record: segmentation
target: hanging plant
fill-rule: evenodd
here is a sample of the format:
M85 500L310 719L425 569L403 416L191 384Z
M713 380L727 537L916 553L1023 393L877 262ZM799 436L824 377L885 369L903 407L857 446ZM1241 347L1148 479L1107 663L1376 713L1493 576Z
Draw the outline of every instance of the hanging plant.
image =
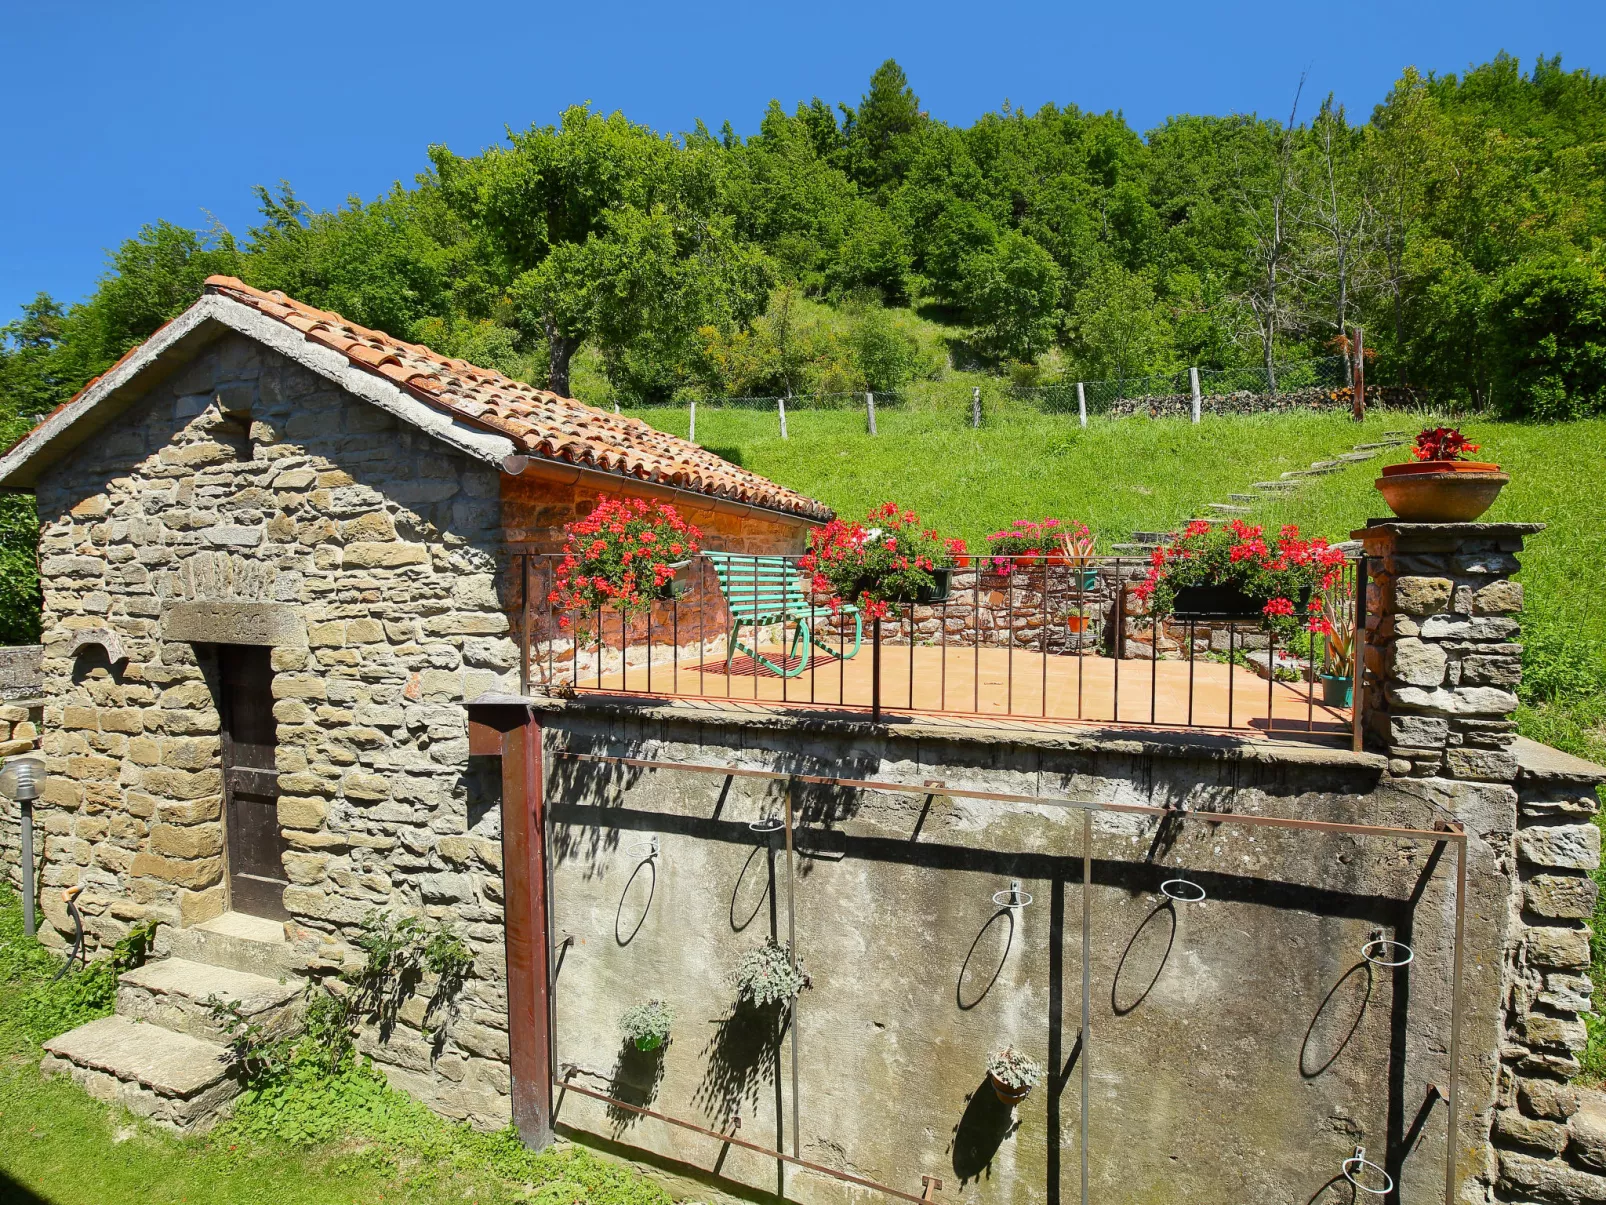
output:
M736 973L736 984L740 999L760 1008L790 1000L812 984L810 978L803 970L801 960L794 966L788 950L769 937L763 945L743 955Z
M645 1052L656 1050L668 1041L675 1011L669 1004L655 999L628 1009L621 1018L620 1025L625 1040L633 1043L638 1050Z
M672 505L635 498L614 498L603 496L589 516L565 524L564 556L557 568L548 602L565 613L559 619L563 627L572 626L569 612L590 613L608 607L628 617L647 611L654 602L671 596L675 573L700 551L701 531L683 519Z
M816 594L827 595L834 615L844 602L856 604L871 620L889 617L892 603L930 603L948 596L951 568L938 566L958 553L933 530L923 527L917 514L889 502L868 512L866 525L837 519L810 532L810 551L798 561L800 569L811 575L811 587Z
M1321 538L1303 539L1296 525L1284 526L1274 546L1265 539L1263 528L1236 519L1224 527L1196 520L1171 542L1154 550L1147 578L1134 589L1137 596L1150 602L1150 613L1159 619L1177 612L1212 611L1261 617L1279 634L1290 638L1300 628L1299 610L1305 611L1305 629L1325 636L1331 625L1323 616L1319 591L1331 589L1340 579L1347 557ZM1211 598L1209 603L1190 605L1189 594ZM1232 597L1224 607L1218 599L1226 594Z
M1013 1105L1024 1099L1041 1080L1043 1069L1039 1063L1010 1046L990 1053L987 1063L987 1073L995 1093L1001 1102Z

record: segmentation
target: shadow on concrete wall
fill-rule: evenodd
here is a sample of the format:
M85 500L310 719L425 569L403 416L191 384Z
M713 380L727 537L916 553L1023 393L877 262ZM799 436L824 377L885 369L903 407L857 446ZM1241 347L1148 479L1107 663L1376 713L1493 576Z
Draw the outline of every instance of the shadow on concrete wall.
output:
M609 1095L624 1103L641 1107L652 1106L664 1075L665 1055L668 1042L651 1051L640 1051L632 1040L626 1039L622 1042L612 1070L608 1091ZM616 1138L640 1120L640 1114L611 1103L605 1108Z
M962 1187L987 1175L993 1159L1001 1145L1019 1126L1013 1108L999 1100L986 1077L967 1097L967 1106L955 1129L952 1144L952 1168Z

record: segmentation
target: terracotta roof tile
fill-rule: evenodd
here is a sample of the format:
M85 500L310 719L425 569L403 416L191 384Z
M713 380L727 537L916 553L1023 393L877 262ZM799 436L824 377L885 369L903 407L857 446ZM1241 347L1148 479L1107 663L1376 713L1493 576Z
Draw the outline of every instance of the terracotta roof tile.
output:
M232 277L214 276L206 281L207 290L249 306L288 325L313 341L343 353L352 364L396 383L445 412L508 436L523 455L624 473L634 478L816 519L830 518L832 512L824 505L733 464L690 442L656 430L640 420L608 412L395 338L273 292L259 291Z

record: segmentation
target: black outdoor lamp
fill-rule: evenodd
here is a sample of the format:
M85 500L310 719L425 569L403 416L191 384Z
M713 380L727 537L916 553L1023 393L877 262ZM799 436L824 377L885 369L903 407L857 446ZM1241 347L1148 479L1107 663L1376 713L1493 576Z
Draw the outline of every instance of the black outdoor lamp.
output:
M0 793L17 802L20 810L21 846L21 871L25 934L31 937L36 934L35 917L32 802L42 794L46 775L45 763L37 757L23 756L8 761L0 770Z

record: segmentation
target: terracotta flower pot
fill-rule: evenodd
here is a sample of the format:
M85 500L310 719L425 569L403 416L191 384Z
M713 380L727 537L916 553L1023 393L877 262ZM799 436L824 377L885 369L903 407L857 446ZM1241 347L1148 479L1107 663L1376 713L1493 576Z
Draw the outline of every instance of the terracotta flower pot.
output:
M1068 630L1072 633L1082 633L1086 631L1089 623L1089 617L1085 615L1067 615L1067 620Z
M1045 560L1049 566L1063 566L1068 563L1064 554L1060 553L1051 553L1046 555Z
M1498 465L1484 462L1437 460L1385 466L1375 484L1393 513L1401 519L1418 522L1473 522L1487 511L1510 478L1500 470Z
M1016 568L1026 567L1034 565L1038 561L1039 554L1035 552L1017 554L1013 563Z
M954 567L961 569L969 568L973 559L968 555L957 555L953 557Z
M1004 1104L1013 1106L1024 1100L1030 1093L1031 1087L1012 1088L1005 1084L989 1071L988 1079L999 1101Z

